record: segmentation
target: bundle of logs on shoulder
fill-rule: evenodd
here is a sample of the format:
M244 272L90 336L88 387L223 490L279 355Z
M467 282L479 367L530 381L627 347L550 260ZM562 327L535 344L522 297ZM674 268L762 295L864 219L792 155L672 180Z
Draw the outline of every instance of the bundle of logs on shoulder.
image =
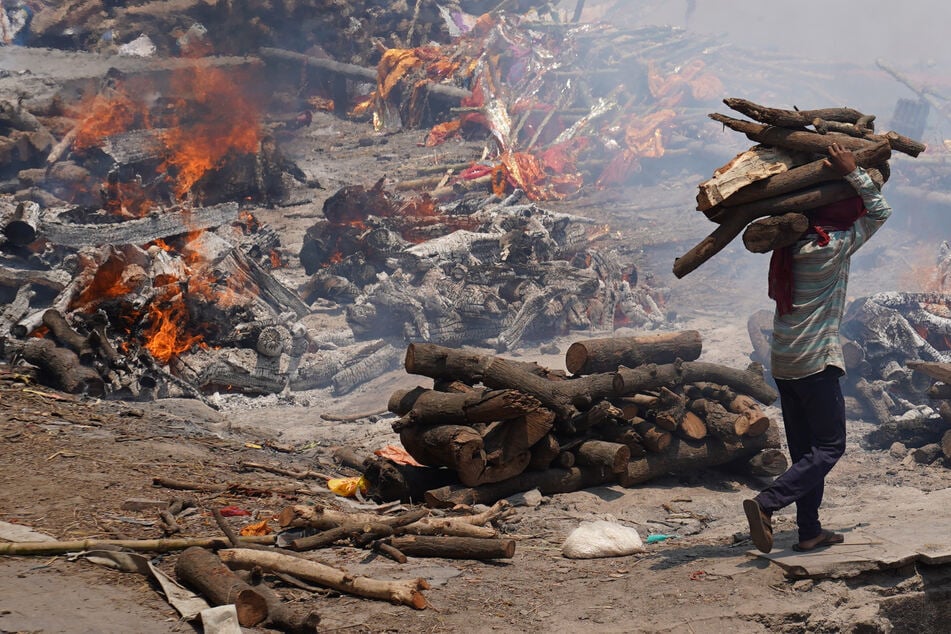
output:
M881 134L874 132L875 115L867 115L851 108L829 108L813 110L788 110L765 107L739 98L727 98L723 103L755 121L742 120L716 113L708 115L728 128L742 133L757 144L714 172L714 177L700 184L697 209L720 226L685 254L675 260L672 272L681 279L718 253L743 232L744 247L755 253L764 253L796 242L808 228L808 216L803 212L855 196L855 190L824 162L829 148L834 142L854 152L857 164L867 169L879 189L889 178L888 161L893 150L915 157L926 149L922 143L891 131Z
M490 504L507 496L537 488L545 495L609 483L633 486L660 476L727 464L740 466L757 475L778 475L788 464L779 449L778 431L761 409L778 398L758 364L742 370L698 360L702 345L697 330L585 340L572 343L565 356L569 375L536 364L425 343L409 344L404 363L408 373L432 377L433 387L394 391L387 408L400 417L392 424L406 450L421 466L407 466L374 455L362 464L371 495L382 500L411 500L437 507L479 503Z

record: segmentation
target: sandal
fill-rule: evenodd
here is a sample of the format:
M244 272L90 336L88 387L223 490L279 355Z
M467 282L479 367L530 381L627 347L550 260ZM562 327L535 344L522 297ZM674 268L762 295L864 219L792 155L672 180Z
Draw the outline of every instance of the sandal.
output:
M809 540L802 541L792 546L793 550L799 552L806 552L836 544L844 543L844 536L824 529L817 537Z
M773 544L773 536L770 516L765 512L757 501L753 499L748 499L743 502L744 510L749 523L751 538L757 549L764 553L768 553L772 550Z

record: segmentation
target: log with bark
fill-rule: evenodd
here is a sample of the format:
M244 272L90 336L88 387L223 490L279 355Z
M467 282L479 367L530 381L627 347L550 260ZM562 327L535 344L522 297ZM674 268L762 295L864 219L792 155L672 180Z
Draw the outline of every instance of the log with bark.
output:
M804 111L769 108L744 100L731 98L723 101L730 107L757 120L746 121L716 113L708 115L725 126L742 133L758 144L715 172L714 177L700 185L696 208L719 225L710 235L674 262L673 271L677 277L683 277L714 256L750 225L744 238L745 245L753 252L765 252L794 242L803 231L803 218L796 216L756 221L764 216L780 216L804 213L811 209L854 196L854 190L833 171L824 158L830 145L837 143L855 153L857 165L867 168L880 189L889 176L888 160L893 150L915 157L925 149L925 145L894 132L876 134L873 128L874 117L848 108L838 108Z
M175 572L178 579L185 585L195 590L215 605L223 605L234 604L240 625L244 627L253 627L264 621L268 615L267 599L235 574L219 560L218 556L206 549L193 546L182 552L176 563Z
M614 372L620 366L632 367L649 363L671 363L678 359L685 361L693 361L700 357L702 349L700 332L690 330L678 332L584 340L575 342L570 345L565 356L567 370L574 375Z
M277 552L242 549L226 549L219 552L219 556L230 568L251 569L258 567L264 571L287 574L300 579L352 595L387 601L412 607L416 609L424 609L428 604L421 590L429 589L429 584L422 578L403 580L380 580L358 575L315 561Z

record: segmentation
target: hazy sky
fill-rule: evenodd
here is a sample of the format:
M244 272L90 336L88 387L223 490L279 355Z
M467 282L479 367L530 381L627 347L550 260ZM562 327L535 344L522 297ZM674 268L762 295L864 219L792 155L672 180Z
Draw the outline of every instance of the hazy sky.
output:
M600 12L607 21L625 21L632 18L643 24L669 24L707 33L721 34L740 46L842 62L860 63L865 60L872 64L877 57L883 57L893 63L915 65L930 62L951 66L951 4L945 0L864 0L858 3L839 0L799 0L787 3L764 0L694 0L695 9L685 24L688 0L586 0L594 15ZM563 0L562 7L574 7L574 0Z

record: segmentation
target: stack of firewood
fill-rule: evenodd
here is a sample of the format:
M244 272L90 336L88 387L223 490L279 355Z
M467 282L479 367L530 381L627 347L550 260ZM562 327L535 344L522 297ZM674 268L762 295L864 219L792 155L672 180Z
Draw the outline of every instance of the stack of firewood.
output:
M776 475L786 469L786 459L778 449L777 430L758 404L771 404L778 396L764 381L760 365L744 370L698 361L702 343L696 330L660 334L585 340L572 344L565 356L570 375L534 364L429 344L410 343L404 360L407 372L434 378L434 387L397 391L390 397L388 409L401 417L392 424L407 452L424 467L400 465L375 457L363 464L373 495L383 499L423 499L432 506L485 503L537 487L544 494L571 491L612 481L630 487L665 474L739 462L759 475Z
M787 110L764 107L742 99L730 98L723 101L731 108L755 120L745 121L715 113L709 117L743 134L757 144L716 171L713 178L700 184L697 209L719 226L708 236L674 263L673 272L680 279L714 256L742 232L744 244L751 252L764 253L795 242L808 229L808 219L803 212L854 196L854 189L824 162L829 148L834 142L855 153L857 164L868 169L873 180L880 188L889 177L888 160L893 150L915 157L926 148L923 144L894 132L879 134L874 131L874 117L850 108L830 108L815 110Z

